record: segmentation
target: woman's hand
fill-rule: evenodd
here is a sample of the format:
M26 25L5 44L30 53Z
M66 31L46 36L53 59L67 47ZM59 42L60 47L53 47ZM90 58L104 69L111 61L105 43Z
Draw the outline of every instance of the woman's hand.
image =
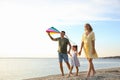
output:
M82 51L82 50L81 49L78 53L80 57Z

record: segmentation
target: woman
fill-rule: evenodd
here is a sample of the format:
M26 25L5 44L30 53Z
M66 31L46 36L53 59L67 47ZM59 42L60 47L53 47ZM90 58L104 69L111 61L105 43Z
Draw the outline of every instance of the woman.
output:
M83 35L82 36L82 41L80 50L79 55L81 54L82 50L83 47L84 49L84 51L87 59L89 63L89 71L88 69L87 77L90 77L92 73L92 76L94 76L96 72L94 68L93 61L92 63L93 58L98 58L95 48L95 35L92 28L90 24L85 24L84 29L85 27L85 31Z

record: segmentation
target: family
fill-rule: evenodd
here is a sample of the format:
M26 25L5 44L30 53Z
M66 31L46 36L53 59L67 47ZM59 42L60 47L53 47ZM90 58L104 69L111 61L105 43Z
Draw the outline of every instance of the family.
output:
M58 41L58 46L59 44L58 49L58 54L59 60L60 70L62 74L62 76L64 76L63 63L62 65L63 60L64 60L69 70L69 72L68 77L72 75L73 66L74 67L76 67L76 74L74 75L78 76L78 75L80 64L77 56L80 55L81 55L82 49L84 49L85 55L88 61L89 67L88 66L88 71L86 77L94 76L96 72L94 68L94 65L92 60L95 58L98 58L95 48L95 35L92 28L90 24L86 23L88 24L85 24L84 28L85 31L82 36L82 40L80 50L78 53L77 45L72 45L71 47L71 44L67 38L65 38L65 31L61 31L60 35L61 36L57 38L53 38L48 31L48 36L49 36L51 40L56 41ZM71 65L69 64L68 55L71 56ZM67 52L67 46L69 46L69 50ZM72 48L72 52L71 54L71 50Z

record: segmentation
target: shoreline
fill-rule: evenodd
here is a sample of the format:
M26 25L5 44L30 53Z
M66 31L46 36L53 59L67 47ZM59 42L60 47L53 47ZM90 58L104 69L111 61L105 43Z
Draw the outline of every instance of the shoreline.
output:
M0 59L58 59L58 57L41 57L43 58L39 57L0 57ZM120 59L120 56L109 56L107 57L99 57L99 59ZM87 57L80 57L81 59L85 59Z
M72 76L69 77L68 78L66 73L65 76L61 76L60 74L53 75L49 75L44 77L39 77L35 78L25 79L23 80L87 80L85 79L90 80L120 80L120 67L116 67L116 68L100 69L96 70L96 72L95 76L91 77L87 79L86 77L86 73L88 72L85 71L79 72L79 76L74 76L74 72Z

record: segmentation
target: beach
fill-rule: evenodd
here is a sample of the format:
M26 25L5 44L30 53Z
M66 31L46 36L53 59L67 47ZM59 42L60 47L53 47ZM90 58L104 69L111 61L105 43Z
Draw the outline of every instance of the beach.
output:
M58 59L56 58L51 58L53 59L49 58L4 58L2 59L1 57L0 62L0 80L25 80L23 79L30 80L57 80L55 79L60 80L64 80L63 78L65 77L65 79L70 80L68 77L67 79L65 75L64 77L59 76L60 72L58 61ZM95 76L98 76L100 78L101 75L97 75L100 74L99 70L102 69L102 73L108 73L104 71L108 69L111 68L119 68L119 69L115 69L119 71L120 69L120 58L115 59L113 58L104 58L106 59L101 58L99 59L94 59L94 64L96 71L97 69L96 73L97 72ZM87 69L88 69L88 64L86 59L85 58L81 58L79 59L80 63L79 72L80 72L78 78L85 80L82 78L85 78ZM68 69L65 63L63 63L64 71L64 73L68 73ZM73 72L75 72L76 71L74 67ZM71 78L75 78L75 79L78 77L69 77ZM105 70L103 70L104 68ZM45 77L46 76L48 77Z
M100 69L96 70L96 72L95 76L87 78L86 77L86 71L80 72L79 71L79 76L74 76L74 72L72 76L68 77L67 78L67 74L64 76L59 75L61 74L57 75L51 75L44 77L39 77L35 78L25 79L23 80L87 80L85 79L90 80L120 80L120 67L116 67L118 68L112 68L104 69Z

